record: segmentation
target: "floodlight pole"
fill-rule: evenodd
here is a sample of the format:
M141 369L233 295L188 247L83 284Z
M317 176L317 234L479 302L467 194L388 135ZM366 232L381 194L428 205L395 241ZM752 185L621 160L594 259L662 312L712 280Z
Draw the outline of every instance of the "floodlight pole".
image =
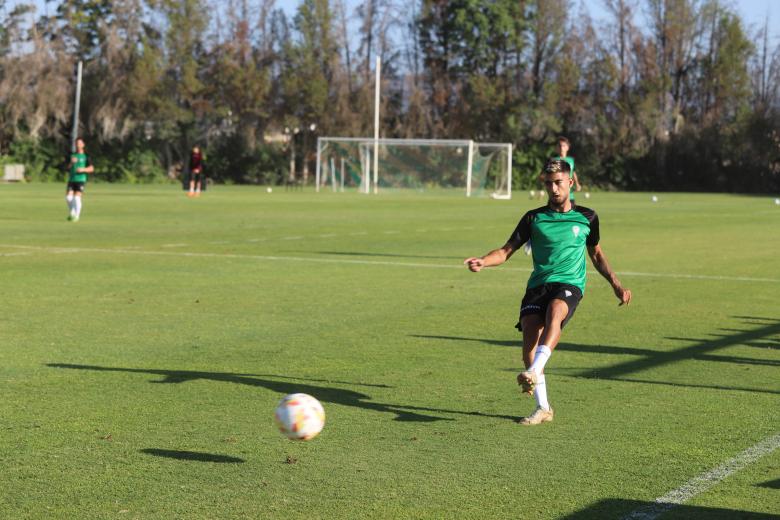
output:
M377 56L376 58L375 85L375 106L374 129L374 146L373 169L374 194L378 193L378 158L379 136L379 118L380 96L381 57Z
M76 82L75 99L73 117L73 122L71 138L71 153L76 153L76 141L78 137L78 131L79 123L78 125L80 106L82 80L82 74L83 66L82 61L78 61L76 73Z

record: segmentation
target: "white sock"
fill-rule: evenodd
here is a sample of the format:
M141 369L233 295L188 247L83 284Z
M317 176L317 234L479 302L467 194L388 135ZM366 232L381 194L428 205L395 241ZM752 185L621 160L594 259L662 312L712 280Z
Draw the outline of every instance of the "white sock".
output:
M546 375L542 374L537 376L537 382L534 388L534 397L536 401L537 406L545 410L549 410L550 406L547 397L547 393L545 376Z
M76 217L80 217L81 207L82 209L82 204L81 197L77 196L74 197L73 206L73 210L75 214Z
M548 346L544 345L539 345L536 350L534 359L531 365L528 370L534 371L538 376L542 375L543 370L545 365L549 359L552 353L552 351Z
M72 216L74 213L74 206L73 202L74 196L69 194L65 197L69 210L69 212Z

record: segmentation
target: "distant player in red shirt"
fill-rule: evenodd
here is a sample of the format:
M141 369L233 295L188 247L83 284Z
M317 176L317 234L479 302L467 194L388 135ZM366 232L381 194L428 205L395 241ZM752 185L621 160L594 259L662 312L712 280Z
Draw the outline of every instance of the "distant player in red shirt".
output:
M195 146L192 150L189 166L190 174L190 182L188 196L191 197L200 197L203 178L203 155L199 147Z

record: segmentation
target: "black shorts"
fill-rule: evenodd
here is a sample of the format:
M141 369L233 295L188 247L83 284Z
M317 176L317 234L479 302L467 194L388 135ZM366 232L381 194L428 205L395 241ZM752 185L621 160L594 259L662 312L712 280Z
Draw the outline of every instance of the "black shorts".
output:
M85 188L85 183L83 182L68 182L67 184L66 193L71 191L76 192L83 193Z
M519 319L515 327L522 332L521 322L522 318L527 315L540 314L546 316L547 309L551 300L558 299L565 301L568 306L568 313L561 325L562 329L573 315L579 302L580 302L583 296L581 290L577 287L569 284L561 283L549 283L536 287L527 289L521 304Z

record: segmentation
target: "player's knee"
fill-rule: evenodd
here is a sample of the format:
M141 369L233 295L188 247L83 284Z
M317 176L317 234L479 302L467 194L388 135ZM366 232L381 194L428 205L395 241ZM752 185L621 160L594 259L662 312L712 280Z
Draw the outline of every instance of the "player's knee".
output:
M65 198L67 202L72 202L74 195L72 193L68 193Z

